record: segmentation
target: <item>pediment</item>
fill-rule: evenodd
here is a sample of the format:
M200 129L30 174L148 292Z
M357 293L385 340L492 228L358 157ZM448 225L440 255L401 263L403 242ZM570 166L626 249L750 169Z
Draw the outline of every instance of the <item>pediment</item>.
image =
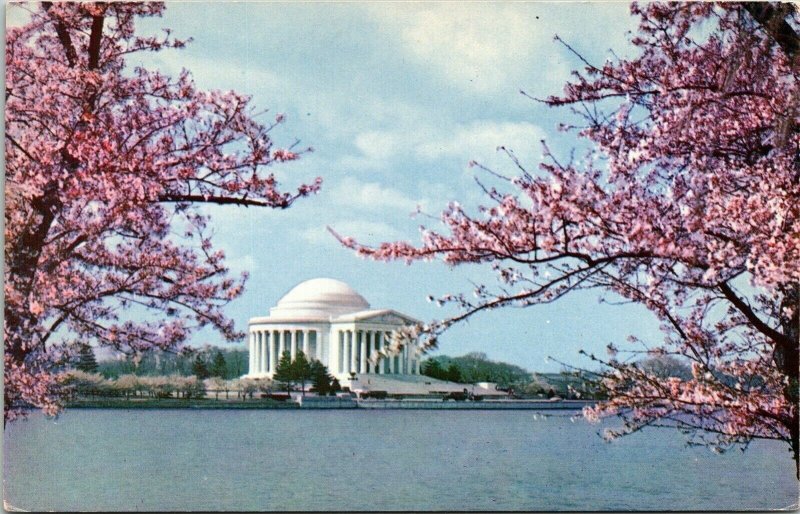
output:
M382 310L380 311L365 311L353 314L347 317L352 317L352 321L360 323L370 323L401 326L415 325L420 321L393 310Z
M416 321L398 314L393 313L389 313L381 315L360 319L357 321L367 322L371 322L384 324L397 325L412 325L416 323Z

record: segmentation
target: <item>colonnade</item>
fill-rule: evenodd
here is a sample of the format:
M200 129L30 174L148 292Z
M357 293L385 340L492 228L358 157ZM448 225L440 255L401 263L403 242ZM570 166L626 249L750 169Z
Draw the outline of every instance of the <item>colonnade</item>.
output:
M377 363L369 362L374 353L390 346L393 330L333 329L330 342L325 344L327 351L323 349L323 333L318 329L285 328L255 329L250 331L249 346L249 374L254 375L273 374L276 370L281 355L288 350L293 361L301 348L309 359L316 359L326 364L331 372L339 375L352 373L399 374L420 374L419 361L414 351L414 344L406 344L397 355L380 356Z
M419 361L415 358L409 344L405 345L399 354L387 357L381 357L377 364L369 361L372 353L389 346L393 332L384 330L357 330L336 330L334 340L338 346L337 360L334 372L341 373L410 374L419 374Z
M275 373L281 354L288 349L291 355L291 360L295 359L299 347L307 357L318 360L322 360L322 350L321 339L319 331L312 329L273 329L269 330L255 330L250 332L249 355L249 374L256 374ZM310 353L313 339L313 355Z

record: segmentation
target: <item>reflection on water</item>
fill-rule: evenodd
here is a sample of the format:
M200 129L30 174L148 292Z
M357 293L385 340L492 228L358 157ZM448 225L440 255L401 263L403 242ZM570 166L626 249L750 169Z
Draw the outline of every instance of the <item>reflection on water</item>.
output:
M607 444L596 433L601 427L565 416L547 416L531 411L371 411L70 410L56 421L35 416L26 422L13 422L5 433L4 472L5 498L9 506L29 510L434 510L699 510L768 509L789 507L797 503L798 487L789 453L779 444L756 442L744 453L738 451L717 455L705 449L685 447L682 436L672 431L652 430Z

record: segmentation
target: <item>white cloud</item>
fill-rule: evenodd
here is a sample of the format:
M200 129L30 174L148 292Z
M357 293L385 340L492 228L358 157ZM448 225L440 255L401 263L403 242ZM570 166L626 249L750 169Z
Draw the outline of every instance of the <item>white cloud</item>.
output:
M407 214L416 210L417 206L426 204L426 200L414 200L398 190L375 182L363 182L352 177L346 177L337 183L330 186L330 194L334 203L338 206L360 209L370 211L379 211L392 210Z
M393 8L375 7L368 11L385 29L396 33L409 56L463 89L477 93L512 92L526 84L532 63L545 45L551 45L555 29L536 19L536 13L542 10L526 4L501 5L493 3L456 3L446 2L418 8L420 4L402 5L392 4ZM561 64L550 62L547 66L547 75L560 70Z
M546 133L538 126L532 123L488 120L478 120L465 124L457 124L442 121L436 126L420 121L410 126L399 126L390 130L364 132L356 135L354 144L359 153L345 156L340 160L340 166L347 169L378 170L389 167L393 161L411 156L425 162L446 161L464 167L471 159L493 168L503 168L512 164L505 154L497 150L501 145L514 152L524 165L533 166L541 153L541 141Z
M252 255L249 254L231 258L226 258L225 263L228 267L233 275L238 275L244 272L246 272L252 275L257 271L258 267L256 260Z
M383 131L370 131L357 134L354 144L357 148L368 160L380 160L389 158L396 154L399 142L397 137L389 132Z
M540 97L560 93L571 69L580 63L553 39L557 34L588 57L596 59L612 47L624 55L626 46L625 32L636 25L624 2L513 2L503 3L487 2L391 3L370 4L366 11L387 35L392 36L405 55L413 62L468 93L486 96L497 95L506 96L521 89ZM591 40L591 45L581 44Z
M280 91L286 87L286 81L273 72L265 68L249 62L234 62L208 58L203 56L193 55L185 51L177 50L170 50L154 55L136 54L145 64L148 57L153 58L153 64L166 73L174 77L184 68L190 71L192 77L200 89L211 89L234 90L251 94L256 89L264 91ZM250 61L246 57L243 61Z
M540 149L540 141L544 136L544 131L536 125L525 122L499 122L488 120L481 120L457 127L451 132L443 135L438 139L429 139L418 146L416 150L419 156L430 159L444 158L457 158L482 161L491 161L495 159L498 147L503 146L514 151L516 155L524 160L532 160L535 150Z

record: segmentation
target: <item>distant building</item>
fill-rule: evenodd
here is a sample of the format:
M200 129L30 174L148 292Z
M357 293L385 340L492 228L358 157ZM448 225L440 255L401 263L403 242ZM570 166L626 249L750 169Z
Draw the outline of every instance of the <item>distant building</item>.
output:
M272 377L282 353L288 349L293 360L298 350L302 350L309 358L318 360L327 366L330 372L341 381L349 380L352 372L356 374L356 381L363 382L367 376L384 375L419 375L420 369L417 340L407 341L402 351L397 355L380 358L376 352L390 344L400 328L419 323L416 319L391 309L372 309L365 299L344 282L328 278L318 278L303 282L293 288L279 300L276 306L271 308L268 316L250 318L249 323L249 370L246 376L252 378Z

